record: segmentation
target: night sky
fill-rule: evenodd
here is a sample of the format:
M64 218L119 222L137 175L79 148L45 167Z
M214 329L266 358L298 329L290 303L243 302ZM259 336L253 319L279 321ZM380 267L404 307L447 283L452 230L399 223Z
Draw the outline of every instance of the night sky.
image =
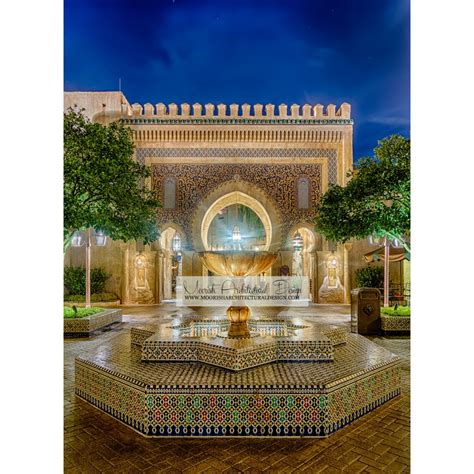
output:
M396 132L409 136L409 86L410 16L408 0L256 0L252 1L214 0L65 0L65 69L64 74L65 90L118 90L118 82L121 77L123 91L130 103L227 103L322 104L350 102L354 121L354 159L371 154L378 139Z

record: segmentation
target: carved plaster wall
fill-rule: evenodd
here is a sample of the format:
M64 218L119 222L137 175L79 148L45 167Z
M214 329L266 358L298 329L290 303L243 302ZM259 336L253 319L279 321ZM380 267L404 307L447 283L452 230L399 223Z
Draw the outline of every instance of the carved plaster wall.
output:
M316 163L312 164L253 164L249 165L239 164L152 164L152 187L160 198L162 196L165 176L174 175L177 181L177 201L175 209L161 209L158 218L159 223L169 221L175 222L183 228L189 237L191 233L193 215L199 205L209 193L224 184L235 185L233 190L237 190L237 182L243 182L248 183L247 194L258 199L254 192L264 191L273 204L277 208L283 223L279 231L286 234L291 226L301 221L312 220L315 205L319 201L321 194L321 165ZM297 180L302 175L307 176L311 183L310 205L308 209L299 209L297 203ZM192 239L197 240L197 236L193 234Z

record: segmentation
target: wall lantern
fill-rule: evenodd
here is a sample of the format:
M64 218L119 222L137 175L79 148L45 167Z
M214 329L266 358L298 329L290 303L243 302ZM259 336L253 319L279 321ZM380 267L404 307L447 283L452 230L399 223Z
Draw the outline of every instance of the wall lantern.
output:
M369 245L374 246L379 246L384 245L384 240L380 237L379 236L369 235L368 237L368 241Z
M106 234L102 231L96 231L94 234L95 239L96 243L97 246L102 247L106 245L107 238Z
M392 248L403 248L403 246L399 239L395 238L391 241Z
M241 240L241 235L239 227L236 225L235 225L232 232L232 240L235 242L237 242Z
M177 253L178 252L181 250L181 239L178 233L176 232L173 237L172 242L172 248L173 252Z
M71 246L74 247L81 247L82 245L82 237L81 232L77 231L75 231L72 237L71 242Z
M294 251L301 251L303 247L303 239L300 233L298 231L292 241L292 246Z

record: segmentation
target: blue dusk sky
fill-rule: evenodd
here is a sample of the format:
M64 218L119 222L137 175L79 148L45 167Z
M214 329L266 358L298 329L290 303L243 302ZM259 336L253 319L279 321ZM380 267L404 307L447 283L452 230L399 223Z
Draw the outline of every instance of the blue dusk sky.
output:
M395 133L410 135L410 13L409 0L127 0L65 0L64 49L65 58L64 81L65 90L117 90L120 77L123 91L130 103L229 103L322 104L350 102L354 121L354 159L371 154L379 138Z

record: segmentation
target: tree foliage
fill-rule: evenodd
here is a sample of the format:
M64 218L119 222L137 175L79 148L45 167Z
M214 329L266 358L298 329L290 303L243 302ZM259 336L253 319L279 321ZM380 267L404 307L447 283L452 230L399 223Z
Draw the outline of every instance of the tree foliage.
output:
M74 231L92 228L103 231L113 239L124 241L142 239L146 244L157 239L156 211L159 206L153 192L145 188L144 181L149 175L149 169L133 160L134 147L130 129L115 121L106 126L91 122L80 111L69 109L64 116L64 242L66 248Z
M367 288L383 288L384 282L384 268L377 266L366 266L358 269L355 274L356 285L360 288L366 287Z
M86 269L83 267L68 266L64 268L64 286L68 293L74 295L86 295ZM97 293L101 293L104 291L106 282L111 275L102 268L91 268L91 294Z
M379 141L377 146L374 150L374 157L364 157L359 160L354 170L347 175L351 178L346 186L332 185L323 196L316 209L317 215L315 222L317 230L330 240L338 242L344 242L352 238L360 239L365 238L369 235L382 236L398 239L409 252L410 214L410 140L400 135L393 135Z

